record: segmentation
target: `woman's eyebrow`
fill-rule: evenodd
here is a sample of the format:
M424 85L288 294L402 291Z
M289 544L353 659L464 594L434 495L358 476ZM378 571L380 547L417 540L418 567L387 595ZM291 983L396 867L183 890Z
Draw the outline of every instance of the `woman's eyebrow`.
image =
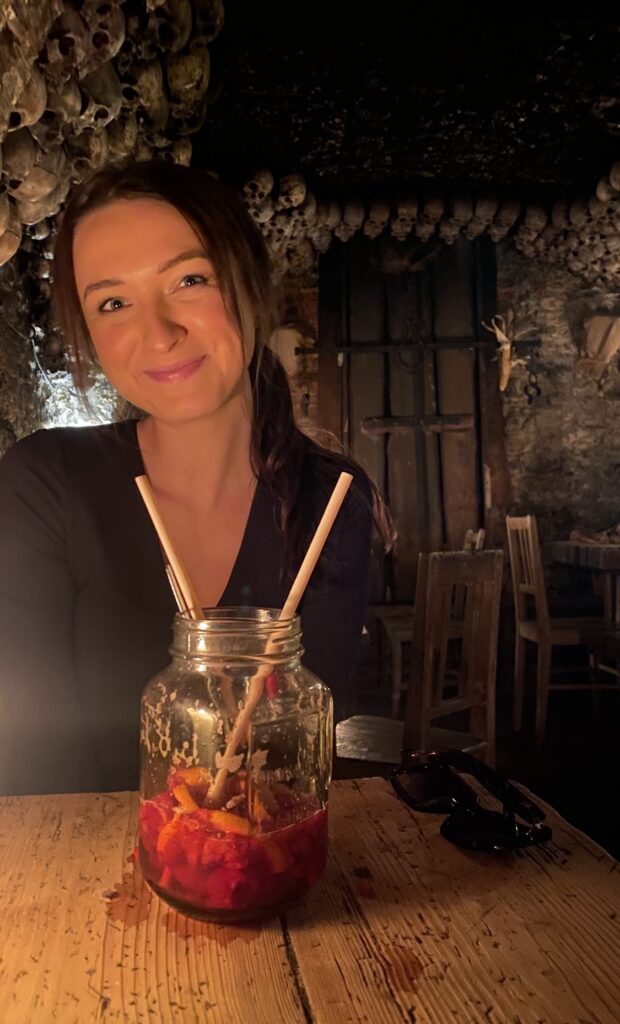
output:
M157 272L162 273L180 263L186 261L197 258L209 259L206 253L203 249L191 249L183 252L165 261L158 267ZM102 280L88 284L84 290L83 297L84 301L91 292L97 290L122 285L124 282L120 279L102 279Z

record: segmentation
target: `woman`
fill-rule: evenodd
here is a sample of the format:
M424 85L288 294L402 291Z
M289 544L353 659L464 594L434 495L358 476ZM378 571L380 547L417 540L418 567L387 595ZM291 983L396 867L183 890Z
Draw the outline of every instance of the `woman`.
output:
M146 471L162 516L203 606L230 605L281 607L306 545L345 460L319 447L295 428L287 376L266 344L277 322L264 240L239 200L208 174L158 161L104 169L75 192L63 216L55 250L54 305L77 383L84 387L91 367L97 363L115 388L146 417L101 427L40 431L15 445L0 463L0 628L2 752L0 791L12 793L128 789L137 786L139 696L146 681L167 663L174 607L157 538L133 481ZM332 687L339 717L348 711L368 594L372 498L381 518L380 498L358 466L355 480L300 609L307 665Z

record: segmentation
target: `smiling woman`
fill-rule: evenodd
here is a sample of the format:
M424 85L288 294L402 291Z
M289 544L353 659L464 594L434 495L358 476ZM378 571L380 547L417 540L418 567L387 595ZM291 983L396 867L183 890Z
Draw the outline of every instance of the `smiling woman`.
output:
M76 383L86 388L92 367L98 364L115 388L144 414L142 418L101 427L41 431L15 445L0 463L0 793L128 789L137 786L139 697L146 681L167 663L174 608L157 539L134 484L134 476L147 474L167 531L189 573L202 606L280 606L340 470L352 470L355 480L300 608L306 663L333 689L337 717L351 712L354 701L354 665L366 611L372 517L386 543L390 540L389 520L378 494L360 467L320 447L296 428L287 377L267 343L278 323L267 252L262 238L238 197L209 175L160 161L105 168L76 190L64 214L54 253L54 307Z

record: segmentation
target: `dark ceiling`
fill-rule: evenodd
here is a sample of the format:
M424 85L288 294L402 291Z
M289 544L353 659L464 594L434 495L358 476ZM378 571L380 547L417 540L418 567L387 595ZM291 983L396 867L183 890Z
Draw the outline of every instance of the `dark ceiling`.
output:
M241 180L263 165L277 172L302 171L318 193L373 191L432 179L440 184L505 186L523 193L592 193L598 179L620 155L620 20L589 17L553 17L543 11L520 13L517 7L502 4L501 13L476 14L465 4L457 15L431 2L425 5L375 1L365 13L361 3L293 3L226 0L226 25L213 47L212 103L203 129L194 142L195 162L203 163L232 179Z

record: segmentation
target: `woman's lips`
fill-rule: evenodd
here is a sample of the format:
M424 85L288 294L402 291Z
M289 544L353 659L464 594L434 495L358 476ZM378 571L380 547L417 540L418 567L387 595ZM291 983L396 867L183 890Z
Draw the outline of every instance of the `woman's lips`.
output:
M177 364L160 369L154 369L146 370L145 373L154 380L163 383L174 383L181 382L193 376L202 364L206 356L202 356L197 359Z

